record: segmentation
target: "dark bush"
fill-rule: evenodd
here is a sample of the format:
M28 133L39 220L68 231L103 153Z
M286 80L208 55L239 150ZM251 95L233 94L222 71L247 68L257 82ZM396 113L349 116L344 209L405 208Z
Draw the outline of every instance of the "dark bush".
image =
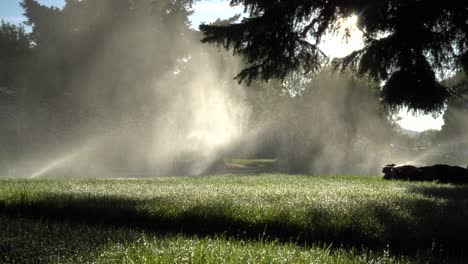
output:
M436 181L440 183L468 184L468 169L457 166L452 166L444 164L438 164L430 166L416 167L411 165L407 165L397 166L395 164L391 164L385 166L382 171L384 174L384 179L391 180L395 179L397 180L420 181Z

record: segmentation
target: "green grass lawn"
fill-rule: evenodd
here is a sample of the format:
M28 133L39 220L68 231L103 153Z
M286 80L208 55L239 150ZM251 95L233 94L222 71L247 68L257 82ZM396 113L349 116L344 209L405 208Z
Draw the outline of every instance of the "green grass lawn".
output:
M173 263L172 259L188 263L219 262L286 263L296 262L337 263L381 263L427 261L463 262L467 257L463 250L468 248L468 186L460 186L394 181L385 181L378 177L342 176L311 176L272 174L255 175L234 175L191 177L166 177L150 179L69 180L61 179L0 179L0 262L30 262L37 257L46 262L162 262Z
M365 262L374 263L394 263L409 262L407 258L389 256L388 252L376 253L341 249L331 250L330 247L318 246L305 248L292 243L280 243L276 241L253 240L244 240L218 235L208 237L190 236L179 234L166 234L154 233L138 229L103 226L93 226L77 223L61 222L39 219L34 220L19 218L0 217L0 223L3 227L0 231L0 263L34 263L38 262L51 263L361 263Z

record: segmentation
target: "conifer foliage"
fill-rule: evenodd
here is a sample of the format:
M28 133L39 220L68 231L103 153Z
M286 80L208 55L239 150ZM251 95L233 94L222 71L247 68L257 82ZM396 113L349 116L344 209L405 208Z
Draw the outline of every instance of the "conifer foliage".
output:
M435 76L437 72L468 70L468 2L455 0L438 1L420 0L359 0L320 0L316 1L302 0L232 0L230 5L243 5L248 16L239 22L234 22L227 25L201 25L200 29L204 34L203 42L219 45L245 58L249 65L235 77L240 81L250 82L255 79L285 78L290 72L299 70L317 72L327 57L317 46L328 32L337 32L341 19L353 15L358 15L357 27L364 33L364 48L334 61L337 69L351 68L361 75L370 77L377 81L384 83L380 95L382 100L393 106L407 106L413 110L421 110L427 112L442 110L450 94L450 89L440 84Z

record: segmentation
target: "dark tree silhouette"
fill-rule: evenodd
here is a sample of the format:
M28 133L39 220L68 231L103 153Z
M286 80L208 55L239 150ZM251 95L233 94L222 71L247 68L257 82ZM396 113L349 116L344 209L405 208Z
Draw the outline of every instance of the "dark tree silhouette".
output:
M29 56L31 49L29 37L26 33L23 27L2 22L0 24L0 121L0 145L2 146L0 150L0 166L3 168L7 167L9 162L18 154L19 150L16 145L20 140L17 129L18 111L16 103L20 89L19 84L21 80L21 73L24 69L22 62Z
M449 69L453 70L468 69L468 2L453 0L442 1L414 0L390 0L334 1L282 0L272 1L250 0L232 0L231 5L243 4L249 16L240 22L227 25L201 25L200 29L205 35L203 42L216 44L232 50L246 59L248 66L240 72L236 78L249 82L257 78L268 80L272 78L285 78L290 72L295 70L318 71L326 58L318 46L325 34L338 30L341 19L354 14L358 15L358 27L364 34L364 48L335 61L335 67L343 69L349 67L357 71L361 75L367 75L380 82L385 82L380 93L381 99L393 106L407 106L413 110L421 110L426 112L442 110L450 94L450 90L438 82L435 72Z
M0 25L0 87L8 87L9 89L13 89L12 84L18 71L20 70L20 64L30 52L30 40L23 27L16 26L2 21Z

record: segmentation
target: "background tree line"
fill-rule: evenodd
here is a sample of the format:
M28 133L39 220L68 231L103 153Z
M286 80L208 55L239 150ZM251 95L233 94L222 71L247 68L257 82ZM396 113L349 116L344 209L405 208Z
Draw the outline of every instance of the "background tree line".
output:
M110 165L126 163L130 159L140 159L142 155L125 155L125 144L137 145L144 150L155 126L162 129L173 121L161 118L155 125L154 116L169 110L168 101L175 97L183 98L186 91L177 88L192 80L207 59L219 69L219 85L233 78L239 68L249 65L213 48L194 46L202 37L201 33L190 28L191 0L163 1L137 0L102 0L68 1L62 10L43 6L32 0L24 0L22 4L31 32L27 33L24 27L3 23L0 28L0 82L2 161L6 164L65 142L72 142L81 136L97 133L106 128L126 127L125 133L133 135L132 143L114 142ZM384 162L413 158L414 149L423 144L399 134L392 116L396 110L381 104L379 86L374 80L355 75L351 72L337 73L325 68L322 72L305 75L295 71L286 74L282 80L252 80L243 97L250 112L245 130L238 141L226 147L222 155L228 157L255 157L278 158L281 169L289 172L322 173L376 173ZM457 138L464 138L466 111L465 99L458 97L449 100L444 116L445 124L442 131L424 142L432 147L442 144L454 146L442 151L441 156L450 155L462 160L463 150ZM459 94L466 94L466 75L460 74L450 80ZM227 25L237 19L215 21L215 25ZM192 116L189 110L179 109L186 118ZM180 123L170 128L176 130ZM414 145L409 149L408 140ZM155 82L159 88L155 91Z
M65 142L70 143L84 135L95 133L110 127L132 127L137 131L145 128L152 114L165 106L153 102L149 98L153 97L151 86L154 80L161 79L178 67L178 59L188 55L187 44L193 32L189 28L190 0L164 1L128 0L109 0L67 1L63 9L59 9L42 5L33 0L25 0L21 2L31 32L26 33L24 27L3 23L0 31L2 48L1 81L7 92L2 92L2 99L12 108L7 111L12 118L7 122L2 122L11 132L8 137L4 132L3 145L12 148L2 156L14 159L20 156L34 155Z

